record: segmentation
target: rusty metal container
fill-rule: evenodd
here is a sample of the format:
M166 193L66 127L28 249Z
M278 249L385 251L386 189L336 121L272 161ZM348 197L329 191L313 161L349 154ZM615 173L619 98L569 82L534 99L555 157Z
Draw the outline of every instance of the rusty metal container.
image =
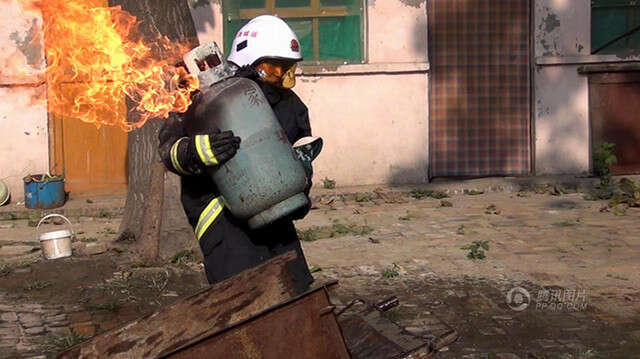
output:
M323 286L274 307L244 322L190 344L179 350L166 356L166 358L198 358L213 357L246 359L261 358L266 359L297 358L314 358L333 359L350 358L349 354L336 319L325 287Z
M58 355L57 358L73 359L86 358L260 358L350 358L347 348L327 293L337 282L328 282L300 295L296 294L291 278L285 265L297 256L293 251L272 259L259 266L246 270L231 278L109 332L105 332Z

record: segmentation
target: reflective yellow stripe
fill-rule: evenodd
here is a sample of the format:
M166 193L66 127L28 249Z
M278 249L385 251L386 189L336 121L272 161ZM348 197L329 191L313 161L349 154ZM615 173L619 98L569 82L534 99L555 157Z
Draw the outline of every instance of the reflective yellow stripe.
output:
M198 223L195 230L196 238L200 239L209 227L222 211L224 206L222 197L218 197L213 199L207 206L200 215Z
M197 135L195 138L196 144L196 148L199 156L203 163L208 166L217 165L218 161L213 153L210 143L209 135Z
M188 175L189 173L183 169L179 162L178 155L178 151L179 145L182 140L186 138L187 137L183 137L178 140L171 148L170 154L171 156L171 161L173 166L176 171L184 175Z

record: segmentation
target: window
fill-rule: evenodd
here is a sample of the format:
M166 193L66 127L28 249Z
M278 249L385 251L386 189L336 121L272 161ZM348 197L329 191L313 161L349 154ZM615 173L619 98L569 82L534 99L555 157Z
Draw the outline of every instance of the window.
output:
M301 44L304 63L360 63L363 59L363 15L362 0L224 0L223 7L225 21L224 28L224 43L225 53L229 53L230 46L237 31L252 18L265 14L277 15L285 20L298 36Z
M636 0L592 0L591 5L592 13L591 17L592 21L591 25L592 53L603 54L618 54L640 49L640 1Z

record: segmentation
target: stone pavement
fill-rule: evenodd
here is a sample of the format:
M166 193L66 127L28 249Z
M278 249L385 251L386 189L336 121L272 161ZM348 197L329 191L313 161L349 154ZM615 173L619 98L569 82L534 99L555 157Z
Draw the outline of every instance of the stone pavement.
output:
M345 305L353 299L361 297L372 303L395 294L402 305L384 314L403 326L407 332L430 340L453 328L461 337L436 355L443 358L640 358L640 210L636 208L607 208L607 201L586 201L584 193L564 190L561 186L534 186L528 191L518 192L523 186L522 182L481 180L454 187L436 183L422 188L432 190L450 190L450 198L439 192L413 191L414 199L406 193L413 188L357 188L334 190L314 190L314 208L305 219L296 223L301 235L307 259L316 277L337 278L342 286L333 294L337 305ZM58 328L99 327L99 322L73 320L68 316L82 308L59 306L42 306L38 303L3 303L0 312L0 358L7 354L38 355L35 345L29 346L37 336L50 337ZM0 221L0 264L36 261L38 244L32 240L33 230L25 219ZM119 221L118 216L100 216L100 203L96 203L97 218L81 212L73 219L75 230L85 232L82 236L111 247ZM468 259L470 252L479 255L486 240L485 259ZM586 179L573 187L586 190L592 180Z

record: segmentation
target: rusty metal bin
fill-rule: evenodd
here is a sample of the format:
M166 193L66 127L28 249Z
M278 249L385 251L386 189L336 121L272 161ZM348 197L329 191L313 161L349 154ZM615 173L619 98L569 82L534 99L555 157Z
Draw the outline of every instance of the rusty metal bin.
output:
M326 290L337 285L337 281L328 282L300 295L296 294L291 278L285 264L296 257L295 252L289 252L213 286L118 328L101 334L58 355L58 358L209 358L320 358L335 359L350 358L347 348Z
M189 344L178 350L164 357L169 358L236 358L245 359L262 358L266 359L299 358L313 358L334 359L350 358L339 327L334 314L325 285L290 301L281 304L223 331Z

